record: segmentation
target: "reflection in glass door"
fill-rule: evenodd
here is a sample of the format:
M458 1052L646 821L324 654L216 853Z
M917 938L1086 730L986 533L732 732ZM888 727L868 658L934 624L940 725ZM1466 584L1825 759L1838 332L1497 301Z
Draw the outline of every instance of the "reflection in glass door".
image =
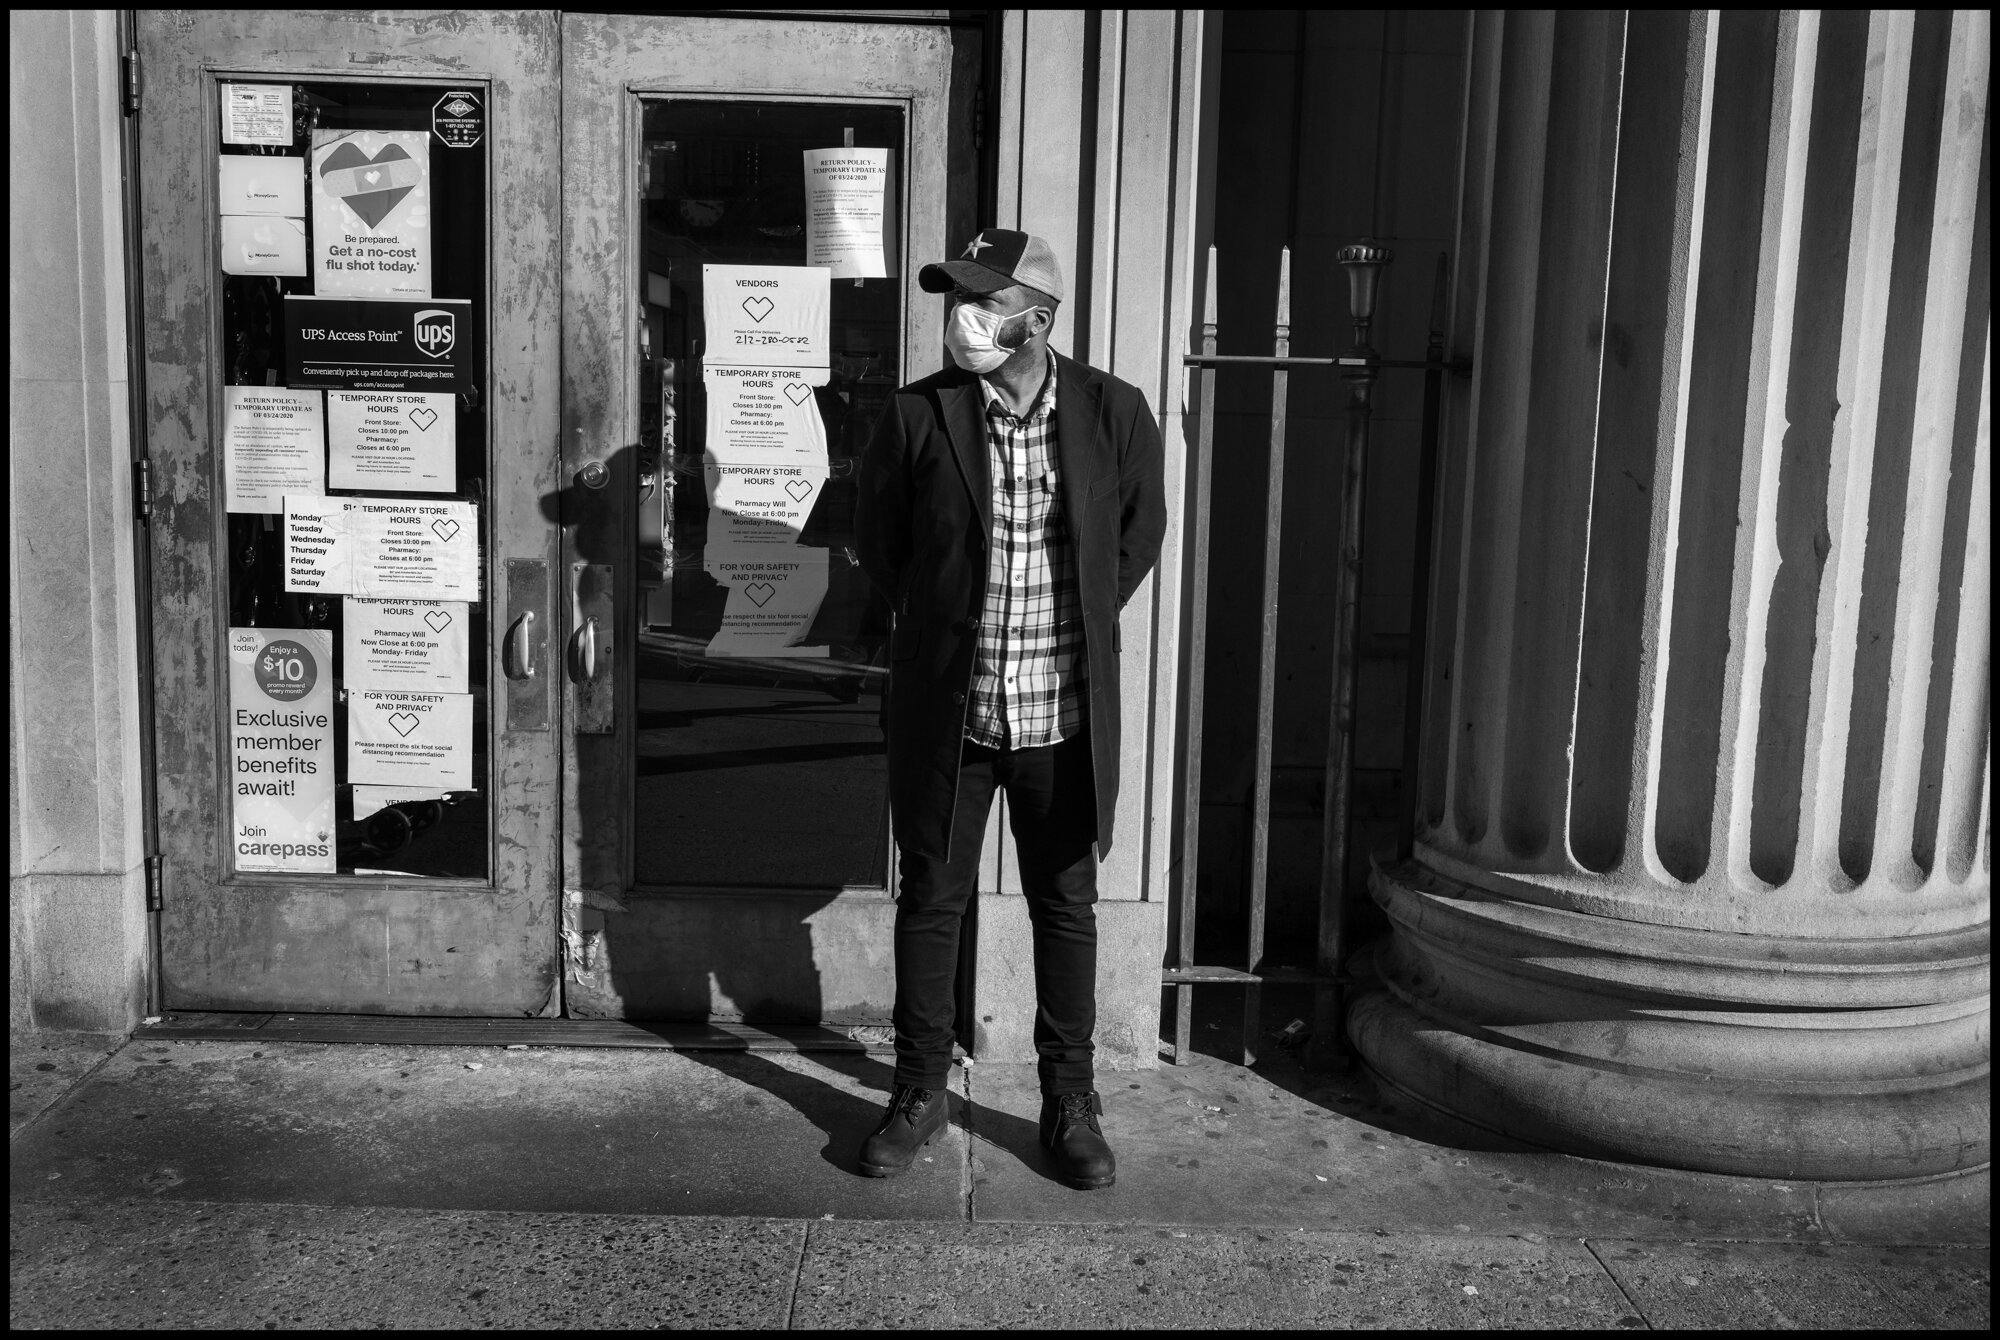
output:
M642 886L800 888L881 887L890 861L882 724L889 612L856 563L853 532L857 461L889 394L901 381L903 278L834 279L830 305L830 377L810 393L825 431L825 482L793 481L800 505L786 555L799 565L782 597L768 583L732 588L717 575L732 553L729 494L717 492L704 380L703 265L804 266L808 245L803 162L808 151L846 146L904 151L904 111L897 106L673 99L645 103L642 146L639 506L633 815L635 883ZM724 627L730 600L786 601L795 624L782 646L745 651ZM902 213L891 181L889 256L897 270L894 223Z

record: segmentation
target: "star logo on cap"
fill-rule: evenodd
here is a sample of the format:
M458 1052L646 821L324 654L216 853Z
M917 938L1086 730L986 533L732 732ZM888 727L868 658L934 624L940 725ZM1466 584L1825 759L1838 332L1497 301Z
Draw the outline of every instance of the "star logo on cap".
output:
M970 257L976 260L980 251L994 244L987 240L981 235L969 243L962 257Z

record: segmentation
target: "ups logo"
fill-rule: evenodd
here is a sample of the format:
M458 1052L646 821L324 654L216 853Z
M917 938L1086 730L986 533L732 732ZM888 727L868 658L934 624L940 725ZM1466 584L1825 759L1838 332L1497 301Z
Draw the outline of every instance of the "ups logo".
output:
M420 352L435 359L442 358L455 347L455 314L449 310L430 309L415 313L415 343Z

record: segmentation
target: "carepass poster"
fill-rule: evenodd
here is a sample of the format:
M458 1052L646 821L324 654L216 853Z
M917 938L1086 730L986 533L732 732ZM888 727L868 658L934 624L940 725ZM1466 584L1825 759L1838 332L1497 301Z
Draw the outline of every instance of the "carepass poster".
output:
M336 868L334 833L334 752L332 649L330 631L231 627L229 637L232 839L235 869L240 872L334 872Z

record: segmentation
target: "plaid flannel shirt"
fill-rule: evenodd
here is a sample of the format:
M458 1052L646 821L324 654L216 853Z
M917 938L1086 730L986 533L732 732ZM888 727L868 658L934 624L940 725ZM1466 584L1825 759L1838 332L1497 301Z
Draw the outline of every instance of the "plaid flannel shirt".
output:
M989 747L1015 749L1050 745L1075 735L1082 728L1087 671L1075 549L1061 510L1056 452L1056 362L1052 353L1044 388L1026 414L1016 417L989 382L981 377L993 505L988 574L965 730L966 738Z

